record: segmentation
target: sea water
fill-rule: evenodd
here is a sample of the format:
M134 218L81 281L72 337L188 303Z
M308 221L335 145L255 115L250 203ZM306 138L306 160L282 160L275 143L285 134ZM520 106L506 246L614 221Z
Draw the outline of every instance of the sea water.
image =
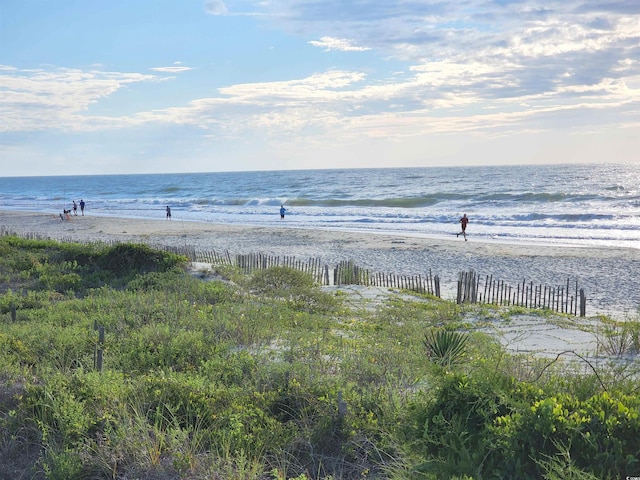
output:
M625 164L577 165L553 165L314 170L117 175L20 177L0 178L0 210L20 210L58 213L83 199L87 204L86 214L93 215L164 219L166 205L171 207L174 220L265 226L273 225L424 236L451 236L460 231L459 219L465 212L471 220L466 230L470 239L510 242L537 242L549 244L640 247L640 166ZM280 204L287 208L284 221L279 218Z

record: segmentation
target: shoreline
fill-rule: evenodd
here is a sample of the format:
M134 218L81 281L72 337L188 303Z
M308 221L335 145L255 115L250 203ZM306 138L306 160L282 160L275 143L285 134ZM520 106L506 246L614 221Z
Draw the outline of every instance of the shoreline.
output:
M359 266L373 272L415 275L431 272L441 278L442 298L451 299L455 296L455 288L459 272L473 270L482 278L486 275L513 285L524 281L553 286L566 284L567 279L585 289L588 301L587 315L607 314L619 319L637 314L640 303L640 278L634 272L640 271L640 249L621 247L574 246L550 244L526 244L495 241L465 241L461 239L336 230L312 229L288 225L258 226L221 224L186 220L144 219L99 215L71 216L71 221L61 221L57 215L50 213L10 211L0 210L0 228L23 235L31 233L57 240L138 242L153 245L193 247L203 251L228 252L232 254L264 253L269 255L295 257L301 259L318 258L329 266L345 260L352 260Z
M148 225L144 225L141 230L137 230L133 232L115 232L107 225L107 231L99 232L108 235L125 235L144 236L152 234L163 237L170 235L180 229L173 224L187 225L186 232L191 233L199 231L217 231L219 227L226 230L235 228L244 229L273 229L286 231L293 230L334 232L338 235L343 234L350 234L368 236L397 237L437 243L460 242L464 241L462 237L452 238L456 233L439 234L421 233L409 231L375 230L352 228L339 228L323 227L319 228L295 224L295 219L286 221L276 220L271 223L254 224L250 223L231 223L219 222L196 219L173 218L170 222L163 217L164 211L156 217L120 215L107 213L93 213L83 216L70 214L71 218L82 218L102 220L112 220L117 225L129 222L150 222L167 223L167 228L156 227L151 233ZM640 257L640 244L632 246L621 245L573 243L569 241L532 238L531 239L500 237L477 237L472 232L467 234L472 243L486 245L503 245L508 247L528 249L538 247L552 249L592 249L599 250L603 249L635 252L630 255ZM0 209L0 218L6 215L16 217L27 218L31 217L52 218L60 223L58 214L46 211L23 210L4 210ZM0 227L4 223L0 219ZM15 228L22 228L18 224Z

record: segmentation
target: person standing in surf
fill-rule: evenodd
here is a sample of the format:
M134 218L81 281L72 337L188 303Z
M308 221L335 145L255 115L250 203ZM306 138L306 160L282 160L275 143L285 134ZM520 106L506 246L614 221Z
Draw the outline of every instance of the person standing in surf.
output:
M282 205L281 204L280 211L280 218L283 219L285 218L285 214L286 210L284 206Z
M466 232L466 227L469 221L469 219L465 213L460 219L459 222L461 225L461 232L457 234L457 238L461 233L464 237L465 241L467 241Z

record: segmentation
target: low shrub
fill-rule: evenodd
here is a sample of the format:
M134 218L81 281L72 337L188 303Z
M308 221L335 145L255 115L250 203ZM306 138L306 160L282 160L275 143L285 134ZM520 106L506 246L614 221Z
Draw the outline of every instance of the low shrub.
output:
M633 475L640 464L640 400L636 395L603 391L585 400L581 400L570 394L551 394L529 384L502 377L478 377L450 374L444 378L435 396L422 403L412 404L410 417L415 429L411 434L424 460L419 469L425 472L436 472L444 478L462 474L477 478L508 478L531 479L546 478L561 465L583 478L615 479Z
M257 270L250 278L247 285L252 292L283 300L294 310L309 312L328 312L334 310L340 303L337 297L321 291L310 274L288 267L271 267L266 269Z
M602 329L598 335L598 346L605 354L614 356L635 355L640 354L640 321L637 319L628 319L624 321L617 321L607 320L602 322Z

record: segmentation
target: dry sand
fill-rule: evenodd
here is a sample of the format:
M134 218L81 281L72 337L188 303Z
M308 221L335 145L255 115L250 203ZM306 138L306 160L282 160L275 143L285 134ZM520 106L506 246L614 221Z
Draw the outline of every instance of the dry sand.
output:
M523 281L552 286L566 285L567 279L586 291L588 315L607 314L621 319L636 314L640 301L640 249L577 247L477 242L472 237L466 242L453 236L449 238L437 238L298 228L291 222L265 227L244 226L160 219L156 220L98 216L72 216L70 221L63 221L51 214L28 212L0 211L0 227L20 234L35 233L54 239L86 241L112 240L141 242L155 245L188 246L205 251L228 252L232 254L260 253L295 257L301 260L320 258L323 263L332 266L343 260L353 260L358 265L371 271L412 275L431 272L440 276L442 297L454 299L458 272L473 270L483 277L489 275L513 285Z

